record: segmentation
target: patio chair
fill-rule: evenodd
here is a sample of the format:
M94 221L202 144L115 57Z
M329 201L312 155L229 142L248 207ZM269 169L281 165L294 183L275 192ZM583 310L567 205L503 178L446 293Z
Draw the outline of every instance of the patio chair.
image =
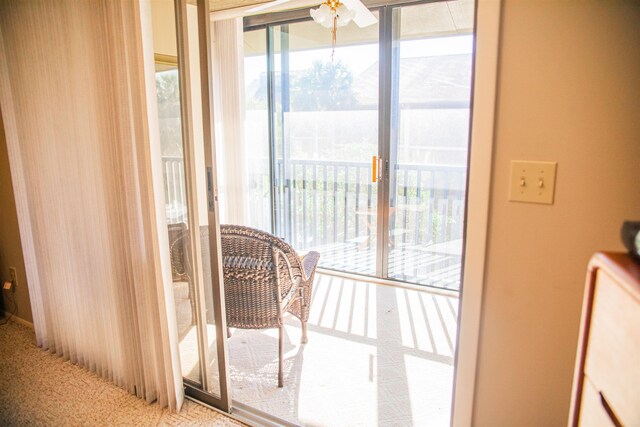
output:
M187 247L188 229L186 223L178 223L176 224L168 224L168 228L170 251L171 268L172 272L172 278L174 282L185 282L190 281L189 270L187 263L186 252L185 248Z
M307 329L313 281L320 254L312 251L300 258L290 245L278 238L268 233L248 227L232 225L221 225L221 238L227 327L250 329L279 328L279 346L278 387L283 387L283 314L288 312L300 319L302 326L302 344L308 342Z
M174 283L179 282L186 282L188 285L188 297L191 308L191 325L195 324L195 306L193 277L191 272L191 268L189 248L189 231L185 223L168 224L172 280Z

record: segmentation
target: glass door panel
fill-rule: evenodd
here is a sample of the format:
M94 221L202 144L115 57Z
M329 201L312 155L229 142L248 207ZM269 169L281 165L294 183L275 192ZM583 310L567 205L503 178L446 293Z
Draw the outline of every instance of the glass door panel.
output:
M215 212L216 204L210 204L210 191L215 185L207 171L213 163L211 134L206 113L208 98L203 99L202 92L207 89L201 74L199 47L199 8L183 0L151 2L156 63L156 85L167 222L180 355L182 371L188 394L194 390L208 403L226 410L229 406L226 388L226 362L224 344L224 329L221 324L218 271Z
M189 135L185 153L185 161L190 167L191 182L187 181L193 196L191 202L197 212L191 223L198 224L190 230L194 263L193 267L203 284L198 288L197 323L199 354L202 367L202 387L187 387L187 393L195 396L208 403L226 410L231 406L227 378L226 326L222 317L223 301L219 230L219 207L217 201L217 187L215 169L215 152L211 106L210 57L209 6L207 0L199 0L196 5L184 0L180 0L178 39L180 66L188 76L184 81L184 93L189 95L182 98L187 102L182 115L190 117L190 127L182 129Z
M333 53L329 33L309 19L263 25L244 32L245 56L245 132L256 145L249 151L260 154L251 160L249 197L253 212L249 225L265 229L271 219L271 231L289 242L299 251L315 250L321 253L320 267L455 290L459 289L464 221L471 84L473 33L473 1L438 1L409 6L398 5L381 7L375 12L381 23L361 29L352 23L338 29L337 45ZM271 166L267 174L264 154L257 147L265 147L265 137L269 140ZM371 158L378 155L377 180L371 178L376 164ZM271 218L261 211L271 204ZM272 192L264 190L264 183L271 181Z
M195 330L196 303L195 292L195 279L188 260L189 246L188 231L190 227L184 177L184 160L181 135L178 84L178 69L157 71L156 79L162 154L166 210L166 216L169 238L174 298L183 376L201 385L201 370L197 337ZM167 65L160 65L161 70Z
M245 96L244 103L245 107L244 140L247 164L251 166L246 168L249 211L247 225L264 231L273 232L272 197L272 190L270 170L270 150L269 95L267 73L267 58L266 54L267 30L262 29L244 32L244 90Z
M460 279L468 149L472 59L472 26L458 34L440 30L448 35L433 34L430 17L437 16L438 8L448 7L446 2L404 7L394 9L394 41L392 54L390 162L388 251L387 258L387 277L398 280L458 290Z
M330 34L312 20L268 27L270 87L272 123L271 134L273 161L275 233L289 242L298 251L316 250L322 254L320 265L326 268L370 275L376 274L377 184L372 181L372 157L378 154L378 25L361 29L352 23L339 29L337 45L332 53Z

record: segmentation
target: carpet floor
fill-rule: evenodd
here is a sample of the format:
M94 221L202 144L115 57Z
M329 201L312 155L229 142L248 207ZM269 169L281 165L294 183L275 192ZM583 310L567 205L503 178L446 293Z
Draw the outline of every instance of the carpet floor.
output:
M11 321L0 327L0 426L184 426L188 425L211 426L243 426L239 422L191 401L185 401L180 413L172 413L156 404L149 404L113 384L82 368L36 347L33 330Z

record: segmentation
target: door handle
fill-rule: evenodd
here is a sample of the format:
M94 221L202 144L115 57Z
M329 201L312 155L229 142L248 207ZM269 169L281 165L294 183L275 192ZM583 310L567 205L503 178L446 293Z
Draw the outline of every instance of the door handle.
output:
M372 182L377 182L377 167L378 163L377 160L377 156L373 156L372 161Z
M382 180L382 158L375 156L373 156L372 161L372 182L377 182L381 180Z

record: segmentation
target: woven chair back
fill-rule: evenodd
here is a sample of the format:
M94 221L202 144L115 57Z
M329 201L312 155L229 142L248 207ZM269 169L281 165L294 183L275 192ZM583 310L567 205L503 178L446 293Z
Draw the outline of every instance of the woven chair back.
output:
M278 295L278 289L281 297L285 297L295 280L301 276L301 264L297 255L290 245L270 234L252 228L232 225L221 225L221 239L223 270L225 286L225 301L228 326L249 329L260 329L280 326L282 318Z

